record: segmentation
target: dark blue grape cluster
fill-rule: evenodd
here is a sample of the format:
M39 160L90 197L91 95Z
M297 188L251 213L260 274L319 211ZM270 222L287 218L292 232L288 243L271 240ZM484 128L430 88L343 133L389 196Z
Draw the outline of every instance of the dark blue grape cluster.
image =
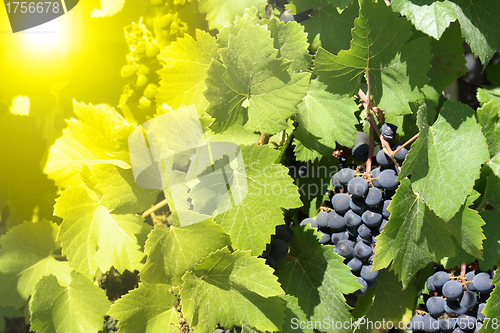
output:
M276 270L276 262L282 260L287 256L289 248L289 244L293 237L293 232L288 224L276 226L276 230L275 234L271 236L271 242L266 245L266 249L261 256L262 258L266 259L266 264Z
M449 332L456 333L477 332L483 324L485 317L482 313L487 300L494 287L492 283L494 272L482 272L470 271L463 277L455 278L445 271L438 271L427 279L426 286L430 294L424 294L425 308L412 318L408 331L415 332Z

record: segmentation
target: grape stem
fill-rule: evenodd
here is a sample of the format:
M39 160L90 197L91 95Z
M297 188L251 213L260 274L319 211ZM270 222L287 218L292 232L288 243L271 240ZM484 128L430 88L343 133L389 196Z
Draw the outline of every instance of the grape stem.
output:
M377 134L385 152L393 162L400 172L400 167L398 163L395 159L394 157L394 153L393 153L389 143L385 139L380 132L378 128L372 115L370 113L368 116L368 120L377 133Z
M268 144L269 142L270 137L271 137L270 135L262 134L261 135L257 144L260 145Z
M419 133L418 133L415 135L401 146L399 147L394 151L392 153L393 156L399 151L405 147L407 145L415 140L419 137Z
M373 154L374 146L373 129L373 125L370 121L369 126L369 145L368 158L366 162L366 171L365 169L366 174L371 176L371 170Z
M461 265L461 272L460 276L461 280L465 281L466 269L466 264L464 261Z
M168 204L168 203L167 199L165 199L155 205L144 212L144 213L140 216L144 218L148 216L152 213Z

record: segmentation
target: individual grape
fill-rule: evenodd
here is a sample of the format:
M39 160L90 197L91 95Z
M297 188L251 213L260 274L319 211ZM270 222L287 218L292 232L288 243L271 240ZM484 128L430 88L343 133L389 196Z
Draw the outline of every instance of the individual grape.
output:
M397 126L393 125L395 124L388 123L384 123L381 127L380 131L385 140L389 140L387 141L393 140L397 131Z
M366 195L365 200L366 205L372 207L378 206L382 201L382 193L378 188L372 187L371 187Z
M331 201L333 207L338 213L342 214L346 212L350 209L351 198L348 194L344 193L338 193L336 194L335 194Z
M388 220L384 219L383 220L379 227L379 233L381 233L383 231L384 227L388 222Z
M362 277L358 277L357 276L356 281L361 284L362 287L358 290L354 292L354 294L356 297L360 297L364 295L366 292L368 288L367 283Z
M482 320L485 319L485 315L482 313L486 304L487 303L480 303L477 310L477 318Z
M289 9L285 9L281 12L280 17L280 21L284 22L285 23L291 22L295 21L294 15L291 13Z
M371 229L364 224L362 224L358 227L357 232L358 230L358 235L362 238L367 240L371 240Z
M430 277L428 280L427 278L426 284L426 288L427 288L430 293L431 291L431 293L436 291L436 288L433 283L432 284Z
M159 24L160 28L164 29L168 29L170 26L173 20L173 15L169 14L165 15L163 15L160 17Z
M347 240L349 239L349 235L347 231L342 231L344 232L332 233L331 236L331 242L335 245L341 240Z
M427 314L423 316L423 331L426 332L439 332L440 328L439 321L431 316L430 314Z
M460 298L460 303L459 303L461 307L470 309L474 307L475 306L477 302L477 298L474 292L467 290L468 291L464 291L461 300Z
M363 198L359 198L353 197L351 201L350 206L351 210L355 213L360 214L364 212L366 208L365 200Z
M361 197L365 195L367 193L368 189L368 184L364 178L360 177L353 177L349 182L347 186L348 192L354 197Z
M302 226L307 225L305 224L310 224L312 228L316 228L318 227L316 222L317 221L311 218L307 218L303 220L302 220L300 224Z
M265 260L265 264L269 266L275 270L276 270L276 261L272 256L268 255L267 256L263 256L263 257L266 261Z
M361 271L360 275L364 280L368 282L371 281L375 281L377 278L379 274L379 272L378 270L374 271L372 271L372 265L363 265L361 269Z
M362 221L369 227L378 227L382 221L382 216L381 214L374 211L366 210L362 215Z
M283 240L278 238L274 238L271 242L271 247L270 256L272 257L277 261L279 261L285 258L288 253L288 243Z
M338 175L337 178L339 182L343 185L347 185L350 180L355 177L355 173L353 169L347 168L343 168L336 174Z
M353 158L359 161L364 162L368 159L369 147L370 146L366 143L358 143L357 145L356 143L352 149L352 154Z
M143 95L150 100L155 98L158 88L159 87L155 84L151 83L149 84L148 84L144 90Z
M370 281L368 282L367 280L368 290L369 290L373 288L374 287L375 287L377 281L375 279L374 281Z
M357 258L358 257L354 257L348 261L346 265L351 269L351 271L355 272L359 271L362 267L362 261Z
M443 319L440 319L440 329L445 332L451 332L455 326L456 324L456 318L447 318Z
M371 177L374 178L375 178L379 177L381 170L379 166L378 168L376 168L372 169L371 173ZM378 180L372 180L372 183L374 187L381 188L381 186Z
M454 329L452 333L465 333L463 330L458 327Z
M446 302L443 298L435 296L429 298L426 302L426 307L429 313L435 317L438 317L445 312L444 307Z
M357 242L354 248L355 256L361 260L365 260L368 258L369 258L372 253L372 248L364 243L365 242Z
M349 258L353 257L354 253L354 248L353 243L349 240L340 240L335 247L337 249L337 253L341 256L345 258Z
M491 279L489 274L484 272L483 272L476 275L475 276L473 280L473 285L476 290L480 292L489 292L493 289L494 285L490 284L492 283L492 279Z
M391 200L385 200L383 206L382 215L385 219L389 219L390 215L390 212L387 210L391 202Z
M429 278L434 285L435 287L440 289L446 282L450 280L448 273L447 273L443 271L439 271Z
M381 150L377 153L376 158L376 160L379 165L385 168L387 168L393 165L394 163L390 157L382 150Z
M343 190L343 186L338 179L338 173L335 173L332 177L331 183L335 190Z
M475 317L464 314L462 314L457 317L457 326L461 329L465 331L474 330L475 328L477 319Z
M332 231L336 232L344 230L346 228L345 221L344 217L340 215L335 211L330 211L328 214L327 219L328 227L333 230Z
M331 235L325 233L321 231L318 232L322 235L321 236L319 243L322 244L327 244L329 243L331 239Z
M157 56L160 52L160 49L158 45L154 43L148 43L146 47L146 51L145 53L147 57L153 58Z
M148 79L145 75L139 74L137 76L136 85L139 87L141 87L147 84L148 80Z
M408 145L404 147L395 154L394 157L398 162L403 162L407 155L409 151L409 147ZM397 150L400 146L401 148L402 144L398 144L393 150Z
M352 211L354 210L350 210L346 212L344 216L345 224L347 227L348 228L357 228L362 222L361 216L360 216Z
M455 280L450 280L445 283L442 288L442 292L445 297L449 299L457 299L461 297L463 293L463 288L461 284L461 283Z
M408 329L414 332L418 332L423 331L423 316L416 314L418 315L413 316L412 318L409 326Z
M320 228L323 227L327 227L328 225L328 213L326 212L320 212L316 217L316 223Z
M120 74L123 78L127 78L133 76L136 72L136 67L131 65L124 65L121 69Z
M448 313L454 313L459 315L462 314L463 314L470 310L468 308L460 307L460 302L457 300L447 300L445 306L445 311Z
M398 177L395 171L391 169L386 169L381 172L380 173L378 177L378 182L383 189L393 190L397 188L398 187L400 183L397 179Z

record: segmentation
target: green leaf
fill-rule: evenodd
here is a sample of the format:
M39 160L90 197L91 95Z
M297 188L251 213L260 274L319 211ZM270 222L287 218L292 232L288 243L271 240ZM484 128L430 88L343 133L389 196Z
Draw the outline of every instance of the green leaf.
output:
M55 274L62 284L68 284L70 280L70 269L67 262L59 261L53 257L54 253L60 248L60 243L55 240L59 229L56 224L46 220L37 223L27 222L15 227L0 238L0 289L0 306L13 306L18 308L24 305L31 294L36 283L44 276L50 274Z
M408 114L412 112L408 103L417 101L423 97L419 90L429 80L425 74L430 68L429 62L431 58L429 39L425 38L413 40L406 44L411 35L409 22L399 19L395 13L381 1L375 3L370 0L360 0L359 18L355 19L355 26L352 32L351 48L347 51L343 50L336 55L320 48L316 57L314 73L319 76L319 80L328 85L328 91L338 94L353 94L358 92L362 76L367 72L370 74L371 90L375 104L384 109L389 113L400 114Z
M297 323L303 322L307 322L307 316L301 308L298 303L298 299L296 297L289 295L285 295L280 297L286 302L285 317L285 323L283 327L282 333L296 333L297 331L295 327ZM301 329L301 332L306 333L314 333L313 329L309 329Z
M166 64L164 68L158 72L161 78L160 85L156 99L158 105L165 103L173 109L176 109L184 105L189 105L194 104L199 114L203 114L208 105L208 102L202 92L206 89L205 80L211 60L219 58L216 39L207 33L197 29L196 32L196 41L190 36L186 34L181 38L164 49L157 57Z
M108 211L116 213L139 213L144 211L151 207L155 202L158 194L161 190L154 190L141 188L136 183L131 169L123 169L110 164L89 163L83 167L81 176L83 180L96 194L99 198L99 204L105 206Z
M395 328L406 329L401 325L410 318L416 302L418 295L416 287L412 285L403 290L402 284L398 281L397 276L387 270L381 270L377 279L376 289L373 304L364 318L367 321L375 322L382 319L387 322L392 322ZM368 329L370 325L360 325L360 329L355 331L361 333L368 332L372 333L372 329ZM362 297L357 303L365 301L366 297ZM389 323L384 327L390 327Z
M172 333L178 331L179 317L175 304L178 298L174 294L169 291L170 286L163 284L156 284L152 285L140 285L138 289L133 290L115 302L107 314L118 320L118 327L120 331L124 333L131 332L135 333L158 332Z
M357 1L341 12L335 7L337 4L350 5L346 2L352 2L354 1L334 0L292 0L289 2L296 6L296 12L298 13L313 9L313 16L301 23L305 28L305 30L308 34L308 41L310 45L319 34L322 47L330 52L337 54L340 50L344 50L348 49L352 38L351 31L354 26L354 19L358 17L359 8Z
M344 9L351 4L355 0L329 0L327 1L336 7L337 7L339 11L343 10Z
M5 325L5 319L8 318L14 318L23 317L23 312L11 306L7 307L0 307L0 331L4 332L5 330L6 332Z
M33 297L30 302L31 326L31 330L41 333L62 332L66 332L70 333L96 331L101 330L103 326L103 318L110 306L110 303L102 290L86 277L73 271L71 274L71 283L67 286L61 286L54 275L44 276L36 285Z
M431 67L427 74L430 80L429 85L433 87L436 91L441 92L459 77L464 75L467 71L467 67L465 65L466 61L463 55L464 51L463 46L463 40L458 23L454 23L446 30L439 40L431 39L431 48L432 58L430 62Z
M500 12L500 1L496 0L477 0L473 1L465 0L446 0L442 1L422 0L394 0L390 3L394 9L409 18L418 30L420 30L436 39L440 38L450 23L458 19L461 25L462 34L471 48L472 52L480 58L483 64L487 64L500 44L500 38L496 32L500 29L500 22L494 13Z
M208 332L219 324L224 327L231 327L245 321L261 331L275 331L280 330L284 322L284 302L278 295L284 294L270 267L265 264L265 260L250 256L250 251L238 251L231 253L225 248L212 254L199 264L198 264L193 272L188 272L181 278L184 282L181 289L181 302L183 314L195 331Z
M113 109L105 105L99 105L95 106L74 102L74 112L78 119L67 120L68 127L63 130L63 134L50 149L48 159L44 172L61 187L77 186L81 184L79 177L80 169L85 163L108 163L123 168L130 168L130 163L128 149L128 136L135 127L124 119Z
M488 146L490 154L492 157L500 153L500 107L497 101L492 99L488 102L483 104L476 112L477 121L482 127L482 131L486 139Z
M480 269L484 271L491 269L495 266L500 262L500 254L498 250L500 246L500 211L496 210L484 210L481 212L481 216L484 220L486 224L483 226L484 234L487 236L483 243L483 249L484 247L483 256L484 260L478 259Z
M477 97L481 105L482 106L488 102L493 99L499 106L500 104L500 87L484 87L482 88L478 88L477 91Z
M273 48L274 42L265 26L255 25L246 23L243 29L238 30L237 35L230 35L228 41L228 47L220 49L223 64L213 59L208 72L208 76L205 81L207 88L205 96L210 103L207 111L215 120L211 127L214 132L222 132L234 124L240 114L247 115L248 119L245 126L248 130L269 134L275 133L286 128L287 124L286 120L297 112L296 107L305 94L309 84L310 73L290 74L282 59L276 59L278 51ZM258 63L254 59L259 59Z
M335 322L350 321L352 317L349 313L343 294L349 294L359 289L360 285L356 282L355 277L343 263L343 258L333 252L333 246L324 246L319 243L319 234L309 227L298 226L293 228L294 237L290 245L289 255L277 264L276 274L279 278L279 282L287 294L294 296L298 299L299 305L311 321L321 320L328 318ZM322 328L328 332L351 332L348 328L342 329L333 328L328 329Z
M309 156L324 156L332 155L337 143L351 148L354 144L357 120L354 113L358 108L352 97L335 95L325 91L326 86L317 80L312 80L311 85L306 95L303 100L298 106L299 113L297 117L298 127L294 133L297 141L301 143L302 147L296 146L295 152L298 161L307 161Z
M235 2L228 2L224 0L198 0L199 11L207 14L206 18L208 22L210 30L215 29L221 30L221 28L231 25L235 20L237 16L242 16L246 9L254 6L258 7L263 4L263 0L243 0Z
M290 22L286 24L274 18L266 25L271 33L271 36L274 40L274 48L279 50L278 57L282 57L286 60L294 61L290 67L294 73L305 72L312 66L312 56L307 53L308 46L307 39L307 33L304 33L304 26L296 22Z
M282 208L288 209L297 208L302 206L297 189L288 173L288 169L284 166L275 164L279 152L264 146L253 145L240 147L244 162L248 189L247 195L239 205L217 216L215 220L231 237L232 245L234 249L251 250L253 255L260 255L270 240L270 235L274 234L276 225L283 225L283 215Z
M132 272L142 266L141 262L144 256L141 250L142 241L150 230L150 226L142 222L142 218L134 214L127 214L119 215L110 213L105 207L101 205L81 186L63 191L56 204L54 214L63 218L58 237L63 247L63 254L67 255L71 267L90 278L94 277L95 272L99 269L103 272L108 271L113 265L120 273L127 269Z
M417 271L425 266L430 262L438 262L441 258L454 256L455 250L454 239L465 249L470 253L477 256L481 256L482 242L484 238L481 228L484 222L475 211L463 206L453 219L447 222L438 217L427 207L419 194L413 191L409 179L403 179L388 209L392 213L382 233L378 235L373 265L375 270L387 267L392 261L391 270L398 274L403 286L406 287Z
M232 126L227 130L221 133L215 133L210 129L205 132L206 142L231 142L240 145L249 145L257 143L259 141L260 135L252 132L243 127L243 123L244 121L243 116L240 116Z
M231 244L229 237L220 226L211 221L204 221L184 227L177 227L171 226L170 228L156 227L150 234L146 243L145 252L148 257L146 264L141 269L141 280L147 283L155 283L168 284L179 286L182 284L181 278L187 271L191 271L200 261L211 253L219 249Z
M498 63L492 64L494 63L490 64L489 64L485 70L487 79L492 85L496 86L500 86L500 64Z
M412 187L432 210L440 217L447 221L451 219L465 201L467 195L471 193L475 179L479 178L479 173L482 163L487 161L489 157L488 149L484 137L474 116L474 111L469 107L458 102L446 101L440 111L437 119L432 126L419 124L420 136L413 145L403 165L399 178L401 179L412 173ZM468 159L468 163L456 163L456 161L462 159L465 155ZM425 109L420 108L419 113L426 113Z

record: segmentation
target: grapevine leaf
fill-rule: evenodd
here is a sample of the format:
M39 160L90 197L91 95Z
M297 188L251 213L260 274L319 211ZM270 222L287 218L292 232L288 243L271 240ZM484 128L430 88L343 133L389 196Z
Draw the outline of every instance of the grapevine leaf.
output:
M10 318L23 317L23 315L22 311L11 306L7 307L0 307L0 331L5 332L5 318Z
M279 50L278 57L282 57L287 60L293 60L294 62L290 67L294 73L306 71L312 66L312 56L307 53L308 46L307 39L307 35L304 31L304 26L295 22L290 22L286 24L274 18L268 22L268 28L271 32L271 36L274 40L274 48Z
M108 164L90 163L83 167L82 174L82 178L85 183L95 191L99 198L99 203L107 208L110 212L121 213L137 213L142 212L149 208L156 200L159 190L145 189L137 186L131 169L122 169L114 165Z
M213 59L208 72L208 76L205 81L207 88L205 96L210 103L207 111L215 120L211 127L214 132L222 132L231 126L235 122L239 115L248 113L245 127L251 131L257 131L263 133L272 134L287 128L287 119L295 114L297 105L305 94L309 84L310 73L290 74L282 59L276 59L278 51L273 48L274 42L265 26L255 25L247 23L244 28L239 30L237 35L230 35L228 41L228 47L220 50L223 64ZM246 52L240 52L243 48ZM259 59L258 63L255 59Z
M431 52L432 54L431 67L427 74L430 80L429 84L438 92L442 91L459 77L464 75L467 71L467 67L465 65L466 61L463 55L463 39L461 35L460 29L458 24L452 24L444 33L439 40L431 39Z
M373 265L375 270L387 267L392 262L391 269L398 274L405 288L417 271L425 266L430 262L437 262L444 257L454 256L455 250L454 239L465 249L472 254L480 257L481 253L483 236L481 228L484 222L476 212L464 206L460 210L453 219L447 222L438 217L427 207L419 194L413 192L409 179L403 179L388 209L392 213L382 233L378 235Z
M293 228L294 237L290 245L290 251L288 256L277 264L278 268L276 274L279 278L279 282L287 294L294 296L298 299L299 305L311 321L321 321L325 318L329 318L334 322L349 322L351 318L343 294L349 294L359 289L360 285L356 282L355 277L343 263L343 258L332 252L333 247L319 244L319 235L309 227L297 227ZM350 332L349 328L337 329L333 327L326 332Z
M408 103L416 101L423 97L418 88L429 81L425 74L430 68L429 62L431 58L429 39L425 38L415 39L405 44L411 35L409 22L399 19L383 1L376 3L370 0L360 0L359 18L355 19L355 26L352 32L351 50L341 50L337 56L321 48L317 53L314 72L319 76L319 80L328 85L328 91L338 94L354 94L359 90L361 77L368 71L371 79L371 93L377 105L395 114L408 114L412 112Z
M13 306L17 308L23 306L28 298L32 293L35 285L44 275L55 274L62 284L69 283L70 279L70 269L67 262L57 261L53 256L55 251L60 248L60 244L56 239L59 227L56 224L46 220L44 220L38 223L26 222L18 226L16 226L0 238L0 286L0 306Z
M253 145L240 147L244 162L248 189L247 195L239 205L217 216L215 220L231 237L233 249L252 250L252 255L258 255L262 253L270 239L270 235L274 234L276 225L283 224L283 214L281 208L289 209L301 207L299 195L291 177L287 175L288 169L281 165L274 164L277 159L279 152L264 146Z
M295 6L297 14L298 13L313 9L313 16L302 23L308 35L308 42L312 44L314 40L319 34L321 41L321 46L330 52L337 54L340 50L344 50L348 49L352 38L351 31L354 26L354 19L358 17L359 9L356 0L355 4L349 6L340 13L335 6L340 1L334 0L293 0L289 1ZM354 2L350 1L339 0L344 4L349 5L347 2Z
M482 88L478 88L477 93L477 97L482 106L483 105L490 101L492 98L499 106L500 104L500 87L484 87Z
M285 317L285 323L283 327L282 333L296 333L296 323L305 322L307 321L307 316L301 308L298 303L298 299L296 297L289 295L284 295L280 297L286 302ZM313 329L304 328L306 329L301 329L301 332L306 333L314 333Z
M110 214L106 208L90 197L88 192L82 186L63 191L56 204L54 214L63 218L58 237L63 247L63 254L67 255L71 267L92 279L98 268L103 272L108 271L113 265L120 273L125 270L134 271L142 266L141 260L144 256L141 250L140 242L150 230L150 226L142 222L142 218L134 214Z
M155 283L170 284L178 286L182 283L181 279L185 272L192 270L204 257L217 250L231 244L229 237L220 226L211 221L204 221L184 227L176 227L172 226L168 229L161 227L156 227L150 234L146 243L145 252L148 257L146 264L141 269L141 280L147 283Z
M374 322L382 318L388 322L392 322L394 327L402 330L406 329L402 325L411 315L418 296L416 286L410 285L404 291L402 284L398 280L396 275L387 270L380 270L377 281L373 304L365 317L367 322L370 321ZM369 325L360 325L360 328L355 331L361 333L368 332L372 332L372 329L368 329ZM358 301L359 302L365 301L365 296ZM387 323L385 327L390 327Z
M118 321L118 327L120 331L124 333L131 332L135 333L158 332L172 333L178 330L179 320L179 314L176 309L175 304L177 297L169 291L170 286L163 284L155 284L151 285L142 285L121 298L112 305L108 314Z
M317 80L312 80L311 85L305 97L298 107L299 113L297 119L299 125L295 132L295 138L305 147L299 150L296 148L297 160L302 161L307 161L308 149L317 152L318 156L327 155L332 155L337 143L344 146L352 147L354 144L357 120L353 113L359 109L353 99L347 96L335 95L325 91L326 86Z
M101 5L101 9L94 8L92 12L91 13L91 17L102 17L111 16L117 13L122 10L123 6L124 6L125 0L100 0Z
M54 275L44 276L36 285L32 300L30 302L31 326L31 330L41 333L48 333L64 331L70 333L97 331L103 328L103 318L111 305L104 292L90 280L74 271L71 274L71 283L67 286L61 286Z
M89 162L113 164L122 168L130 168L130 163L128 149L128 136L135 126L126 122L115 110L105 105L99 105L95 106L74 102L74 111L78 119L67 120L68 127L63 130L63 134L50 149L48 160L44 172L61 187L76 186L80 185L79 173L82 165Z
M204 79L212 59L218 59L218 48L216 39L209 34L200 30L196 30L196 41L190 36L186 34L181 38L164 49L157 57L165 63L164 68L158 72L161 78L160 86L156 98L158 105L165 103L173 109L176 109L182 106L194 104L199 114L203 113L208 105L207 101L203 94L206 87Z
M488 320L484 322L483 327L478 331L481 333L494 333L498 331L498 319L500 316L500 285L498 279L499 275L495 273L495 276L493 282L495 283L495 287L489 298L487 299L486 304L482 313Z
M500 36L496 33L500 28L500 21L494 13L500 11L500 0L479 0L475 1L463 0L446 0L442 1L422 0L395 0L390 3L394 9L409 18L418 30L422 31L436 39L440 38L450 23L458 19L461 25L462 34L471 48L472 52L480 58L483 64L487 64L500 44Z
M485 271L492 268L497 265L500 260L500 254L498 250L500 246L500 211L496 210L484 210L481 212L481 216L484 220L486 224L483 227L484 233L488 237L484 240L483 247L484 247L483 260L479 259L478 261L481 270Z
M242 322L250 323L259 331L275 331L280 330L284 322L284 301L278 296L284 294L270 267L265 264L265 260L250 256L250 251L238 251L231 253L225 248L212 254L196 266L194 272L188 272L181 278L184 282L181 290L181 302L183 313L190 324L197 331L208 332L218 324L224 327L231 327Z
M485 139L474 117L474 111L469 107L458 102L446 101L443 106L436 120L432 126L428 126L424 123L419 124L420 136L413 145L404 163L399 178L401 179L412 173L412 187L435 213L446 221L450 220L465 201L467 195L471 193L474 184L474 180L478 178L482 162L488 161L489 155ZM455 161L466 155L470 160L466 163L457 164ZM419 114L425 113L425 108L420 108ZM463 175L468 175L464 179Z
M340 10L342 10L344 9L351 4L355 0L329 0L327 1L336 7Z
M249 131L243 127L243 116L240 116L232 126L227 130L221 133L215 133L210 129L205 132L206 142L231 142L240 145L249 145L254 144L259 141L260 135Z
M221 30L221 28L231 25L235 20L237 16L242 16L246 9L254 6L259 7L263 2L260 0L242 0L235 2L228 2L224 0L198 0L198 4L200 12L208 14L206 16L209 25L209 29L216 29Z
M489 148L490 156L494 156L500 153L500 107L497 101L492 99L488 102L483 104L476 112L477 121L482 127L482 131L486 139Z

